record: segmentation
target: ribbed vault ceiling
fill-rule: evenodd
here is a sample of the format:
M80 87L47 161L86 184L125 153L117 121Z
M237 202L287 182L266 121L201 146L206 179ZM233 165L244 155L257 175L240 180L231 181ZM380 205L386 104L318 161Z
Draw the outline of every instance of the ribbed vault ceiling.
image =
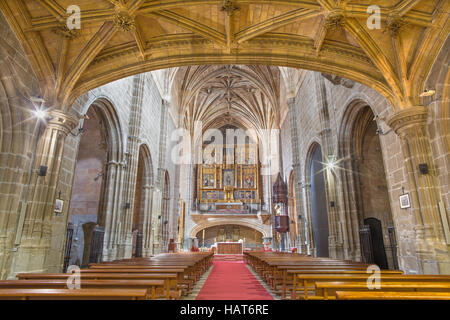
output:
M202 121L203 129L218 128L225 124L233 124L243 129L252 129L256 130L276 128L279 126L280 114L280 71L278 67L264 66L223 65L225 66L202 66L184 67L179 69L175 78L175 84L172 91L176 99L171 104L178 107L177 113L181 115L183 128L192 130L196 121Z
M442 0L210 0L95 0L0 0L0 8L20 42L41 85L42 96L55 108L68 109L76 98L93 88L130 75L166 68L193 65L234 64L249 65L264 64L305 69L328 73L363 83L381 92L398 110L420 104L419 94L424 90L424 83L432 65L448 36L450 28L449 12L450 1ZM81 30L67 30L67 7L76 4L81 10ZM377 5L380 10L381 26L377 29L370 29L367 24L369 16L367 10L370 5ZM236 88L232 104L239 104L240 91ZM252 119L268 125L271 119ZM262 99L256 92L252 99ZM255 103L247 102L246 109Z

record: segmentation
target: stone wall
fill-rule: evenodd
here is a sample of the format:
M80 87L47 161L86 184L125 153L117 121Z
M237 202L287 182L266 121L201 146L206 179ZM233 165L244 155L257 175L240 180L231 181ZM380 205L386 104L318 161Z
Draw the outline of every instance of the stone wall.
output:
M2 185L0 196L1 223L0 228L0 278L12 277L16 272L29 271L39 271L58 272L62 270L65 247L66 228L69 221L79 226L88 221L97 222L96 207L103 212L102 220L114 220L115 226L110 230L116 234L120 233L121 221L126 224L127 215L124 211L125 198L121 197L128 186L125 180L127 169L126 154L130 131L130 118L134 85L133 77L122 79L92 90L79 97L66 113L71 125L61 138L62 148L54 149L55 157L54 167L50 166L48 176L53 182L46 187L50 193L46 194L43 228L44 232L41 237L42 247L29 246L34 240L28 237L26 243L20 244L13 250L19 225L17 222L21 213L26 190L36 188L40 183L35 174L36 167L44 163L41 159L40 149L45 144L39 144L33 173L30 177L30 163L36 143L42 139L50 139L50 136L43 135L45 124L39 131L40 137L36 137L38 126L31 112L37 107L30 102L30 97L44 96L39 92L39 85L22 49L1 13L0 16L0 43L1 83L0 87L1 123L0 181ZM139 145L145 145L149 151L151 179L155 184L158 170L157 162L160 151L160 114L162 103L161 96L150 73L144 75L144 81L139 141ZM108 137L108 150L86 149L79 155L80 139L97 139L90 136L87 120L86 125L87 133L78 135L78 128L84 125L83 117L93 104L98 105L106 123L102 133ZM171 194L178 195L175 168L169 157L164 167L174 179ZM94 187L90 182L102 164L115 168L107 171L109 176L97 180ZM64 200L63 213L51 212L56 198ZM97 190L103 179L116 182L105 186L105 195L99 195ZM170 215L176 214L177 198L171 201ZM82 255L80 250L69 262L78 264ZM26 229L32 221L27 210L24 217ZM79 246L83 248L83 233L77 233L73 236L80 240ZM171 217L170 238L173 236L175 218ZM170 118L167 130L173 130L175 126ZM115 190L119 192L120 199L111 197ZM113 242L118 245L122 240L114 236ZM99 205L103 196L107 198L105 203ZM91 161L94 157L99 159L96 165ZM98 158L96 154L103 153L103 157ZM31 255L38 258L26 260ZM76 167L77 156L81 158ZM38 202L32 202L34 206L39 206ZM151 202L151 196L144 198ZM84 156L92 158L84 161ZM170 152L170 147L163 152ZM49 154L47 160L54 156ZM138 188L144 187L137 183ZM115 217L108 217L109 213Z
M30 174L31 170L30 163L33 156L33 150L36 141L35 134L38 130L39 125L32 113L39 105L32 102L29 98L41 96L39 84L25 53L18 40L9 26L2 13L0 13L0 156L0 279L5 279L17 263L16 258L19 252L17 248L21 241L19 233L22 224L19 219L26 212L23 204L24 194L30 187Z
M415 222L414 217L410 210L399 208L398 198L402 192L402 187L407 192L409 188L405 169L403 165L404 160L400 143L395 133L382 121L378 122L384 133L379 135L394 223L398 244L398 258L401 270L411 273L419 273L420 269L415 253L414 241L415 237L414 226ZM295 98L295 111L298 123L298 144L300 156L300 164L302 175L300 181L303 185L302 194L296 196L305 200L302 209L302 214L311 220L310 213L311 209L308 179L309 172L308 163L312 145L317 143L323 146L323 136L320 131L323 126L319 113L320 104L317 99L317 90L311 90L315 85L314 72L308 72ZM352 137L341 137L344 118L344 114L348 108L354 107L354 102L359 101L363 104L370 106L374 114L382 119L393 113L392 108L382 96L373 90L358 83L348 82L333 83L326 78L325 82L326 96L328 106L330 133L330 144L329 149L335 154L339 154L340 140ZM339 234L338 241L343 241L352 230L346 230L342 220L346 219L342 209L344 201L343 188L338 177L337 182L337 193L336 206L341 209L339 221L333 221L329 223L336 223ZM292 167L292 160L283 150L283 165L286 177L288 168ZM287 116L282 125L282 136L287 136L291 129ZM323 150L323 161L326 162L326 150Z

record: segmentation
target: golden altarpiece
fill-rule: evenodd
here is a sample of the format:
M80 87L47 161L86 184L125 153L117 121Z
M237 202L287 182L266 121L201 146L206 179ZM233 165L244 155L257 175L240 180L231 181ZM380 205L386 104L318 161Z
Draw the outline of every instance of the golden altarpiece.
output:
M213 147L211 154L211 160L209 163L204 159L198 169L197 186L197 196L200 210L204 211L220 213L247 213L258 210L260 202L260 170L257 144L251 143L244 144L226 144Z

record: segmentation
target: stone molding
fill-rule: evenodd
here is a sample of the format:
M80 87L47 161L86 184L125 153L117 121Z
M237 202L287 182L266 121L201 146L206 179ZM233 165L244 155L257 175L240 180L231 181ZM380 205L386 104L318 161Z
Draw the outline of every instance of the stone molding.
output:
M66 113L59 110L52 110L49 114L49 118L47 122L47 127L55 129L62 132L67 135L79 124L79 118L71 114Z
M407 130L412 129L419 127L425 127L429 111L427 107L421 106L416 106L414 107L405 109L397 112L390 116L386 123L398 134L401 135Z

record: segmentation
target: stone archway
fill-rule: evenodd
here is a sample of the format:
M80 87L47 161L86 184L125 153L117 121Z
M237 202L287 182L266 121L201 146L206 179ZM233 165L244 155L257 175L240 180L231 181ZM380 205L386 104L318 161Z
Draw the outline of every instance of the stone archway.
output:
M73 222L71 218L75 217L84 219L74 222L74 232L81 230L84 223L94 223L98 227L85 229L97 232L92 240L96 244L95 255L91 255L89 244L82 245L88 252L83 254L84 257L92 257L99 261L116 255L112 249L110 240L117 231L113 222L118 218L122 199L117 192L120 188L123 172L123 143L121 126L117 115L115 106L105 97L101 97L84 106L82 113L88 115L81 123L83 130L80 136L76 137L78 146L78 160L80 156L86 157L86 175L76 172L82 169L77 160L77 165L75 169L70 206L73 210L72 215L68 222ZM87 265L88 261L76 260L72 253L70 263ZM97 163L93 164L89 159L95 159L97 154ZM83 208L83 201L89 204L89 208ZM77 244L73 243L71 248L77 248ZM92 177L94 170L97 174ZM84 214L79 215L82 211L85 210ZM73 239L80 238L75 235ZM85 240L92 237L84 237Z
M102 204L104 190L105 176L105 167L107 160L107 136L101 113L94 104L88 110L86 114L88 119L84 121L83 128L83 133L79 136L78 153L76 159L68 219L69 224L73 225L73 231L69 265L87 266L90 260L92 237L94 230L98 223Z
M310 224L309 228L311 232L311 239L313 244L312 248L316 256L323 257L329 257L329 232L330 222L328 217L326 187L322 159L322 153L320 144L314 143L310 146L306 163L306 181L310 191L307 194L307 200L309 211L309 218Z
M133 213L133 222L132 226L133 234L133 244L132 257L144 257L150 255L151 223L152 219L151 214L152 203L153 175L153 166L150 151L147 145L141 145L139 149L138 164Z
M265 237L270 237L271 233L271 226L266 226L261 224L256 221L251 221L255 219L242 218L240 219L234 218L213 218L215 219L204 221L199 223L193 227L191 229L188 233L190 238L195 238L198 232L204 229L215 226L226 225L238 225L248 227L256 230L261 233Z
M242 240L244 244L244 248L255 250L261 249L263 246L263 234L259 231L253 228L242 225L229 224L225 225L220 225L212 226L202 229L195 235L198 240L199 247L209 248L217 242L224 242L228 240L235 242Z
M380 260L380 267L396 268L398 265L396 255L396 243L393 219L391 211L383 158L379 135L383 133L378 126L371 108L364 100L355 100L349 104L344 113L339 134L339 158L344 160L340 172L342 184L342 191L346 198L343 204L346 228L349 241L349 250L352 254L353 259L360 260L361 256L359 228L367 221L380 221L381 242L376 242L381 248L371 248L379 253L378 256L387 255L387 267L385 262ZM370 262L377 263L375 260Z

